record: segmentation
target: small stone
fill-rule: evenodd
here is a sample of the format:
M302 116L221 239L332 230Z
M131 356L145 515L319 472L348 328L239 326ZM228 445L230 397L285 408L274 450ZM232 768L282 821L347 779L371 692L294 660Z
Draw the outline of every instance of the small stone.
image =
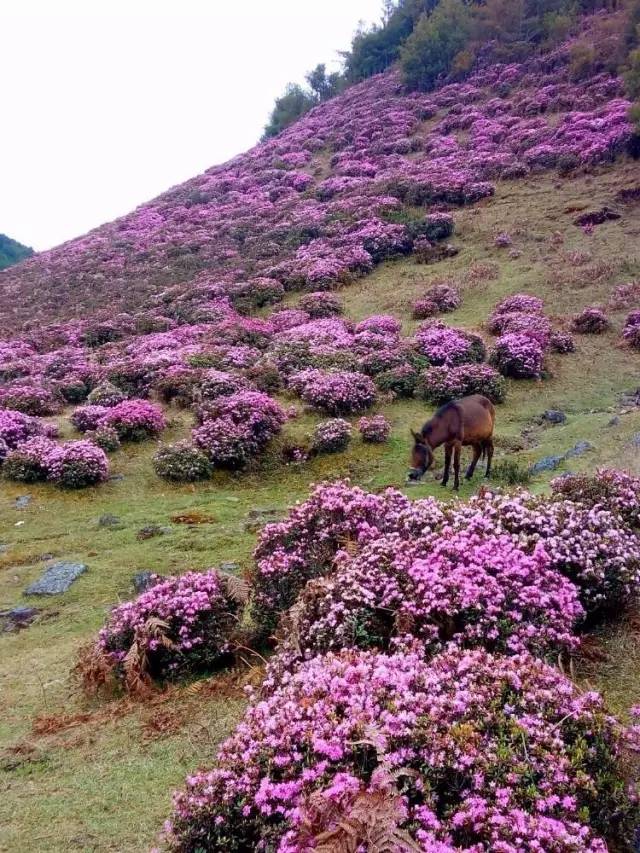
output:
M574 446L574 447L567 451L564 458L568 459L582 455L586 452L593 450L594 446L590 442L586 441L578 441Z
M543 415L543 420L549 423L555 425L567 422L566 421L566 415L563 411L559 410L546 410Z
M16 498L15 503L15 509L23 509L27 507L31 503L32 499L32 495L23 495L25 496L20 496Z
M42 576L25 590L25 595L55 595L63 593L67 591L75 580L87 571L87 566L81 563L62 561L48 567Z
M156 575L150 571L142 571L135 574L132 579L133 586L136 593L140 594L145 591L156 583Z
M122 481L125 479L125 475L120 473L116 473L118 474L114 474L109 477L109 481L116 482Z
M640 449L640 433L637 433L632 437L631 442L632 446L638 449Z
M221 571L229 573L233 573L237 572L240 568L240 564L236 562L222 562L219 567Z
M114 515L110 514L106 514L99 517L98 522L98 527L115 527L121 524L120 518Z
M0 611L0 629L6 633L14 632L26 627L31 624L39 612L38 608L26 606L17 606L11 609Z
M533 474L538 473L555 470L564 460L564 456L547 456L532 465L530 469Z
M610 419L607 425L608 427L612 427L617 426L619 425L621 421L619 416L614 416L614 417Z
M155 524L149 524L137 531L136 537L140 542L158 536L164 535L167 529Z
M3 543L0 543L0 554L6 553L9 549L9 546Z

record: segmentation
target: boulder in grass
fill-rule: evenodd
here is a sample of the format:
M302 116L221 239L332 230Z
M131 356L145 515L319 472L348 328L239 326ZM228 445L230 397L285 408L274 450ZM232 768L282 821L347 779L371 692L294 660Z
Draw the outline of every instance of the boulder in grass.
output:
M75 580L87 571L87 565L75 562L61 561L54 564L48 567L42 576L25 590L25 595L56 595L64 593L68 590Z

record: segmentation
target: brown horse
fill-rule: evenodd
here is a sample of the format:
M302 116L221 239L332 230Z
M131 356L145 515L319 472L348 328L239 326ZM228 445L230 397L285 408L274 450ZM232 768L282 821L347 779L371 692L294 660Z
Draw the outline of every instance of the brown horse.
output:
M452 456L454 463L454 489L459 489L461 447L470 445L473 449L473 458L465 477L470 480L481 456L487 458L486 477L490 476L494 448L493 437L495 418L495 409L490 400L480 395L473 395L446 404L440 408L430 420L426 422L420 433L412 432L414 443L412 454L412 469L409 473L409 479L417 481L432 467L434 459L433 451L441 445L445 446L445 467L442 485L446 486L449 479Z

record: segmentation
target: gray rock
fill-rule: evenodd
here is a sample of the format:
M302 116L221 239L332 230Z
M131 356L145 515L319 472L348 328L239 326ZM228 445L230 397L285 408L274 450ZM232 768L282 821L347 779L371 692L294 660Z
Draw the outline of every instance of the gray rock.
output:
M549 423L555 425L567 422L566 421L566 415L563 411L559 410L546 410L543 415L543 420Z
M636 433L631 439L631 445L636 448L640 450L640 433Z
M617 426L620 424L620 417L616 415L612 418L610 420L607 425L608 427L612 427Z
M39 612L38 608L27 606L16 606L15 608L0 611L0 630L7 633L14 632L26 627L31 624Z
M114 515L110 514L106 514L99 517L98 522L98 527L115 527L121 525L120 518Z
M564 458L567 459L576 457L582 455L586 452L593 450L594 446L590 442L586 441L578 441L574 446L574 447L567 451Z
M224 572L233 573L237 572L240 568L240 564L236 562L232 562L224 562L220 564L219 569Z
M143 541L158 536L162 536L167 532L171 532L171 529L155 524L149 524L138 530L136 537L138 540Z
M133 576L132 581L133 586L136 593L140 594L145 591L156 583L156 576L150 571L140 571Z
M9 546L7 544L1 543L0 544L0 554L4 554L5 553L9 550Z
M81 563L62 561L54 564L48 567L42 576L25 590L25 595L55 595L63 593L68 590L75 580L87 571L87 566Z
M533 474L555 470L564 460L564 456L546 456L531 466L530 470Z
M20 496L16 498L15 503L15 509L23 509L27 507L31 503L32 497L31 495L23 495L25 496Z
M125 479L125 475L120 473L116 473L118 474L114 474L109 477L109 481L116 482L122 481Z

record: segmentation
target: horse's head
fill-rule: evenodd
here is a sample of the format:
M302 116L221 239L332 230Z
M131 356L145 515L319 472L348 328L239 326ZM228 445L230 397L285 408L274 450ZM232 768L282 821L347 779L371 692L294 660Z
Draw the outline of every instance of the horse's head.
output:
M432 467L434 458L432 449L424 435L410 430L414 440L414 444L411 455L411 469L408 474L409 481L419 481L425 473Z

